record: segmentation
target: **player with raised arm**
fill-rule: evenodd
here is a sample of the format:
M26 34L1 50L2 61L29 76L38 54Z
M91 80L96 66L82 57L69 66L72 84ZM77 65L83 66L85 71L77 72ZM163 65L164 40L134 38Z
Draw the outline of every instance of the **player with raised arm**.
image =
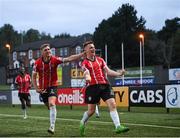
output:
M88 84L85 92L85 103L88 104L88 110L84 113L82 118L80 122L80 132L81 136L85 136L85 126L88 120L95 112L95 108L96 104L98 104L100 100L100 97L106 103L109 109L111 117L115 126L115 132L118 133L125 132L129 130L130 129L120 124L119 114L118 113L116 107L115 96L113 91L106 77L106 74L110 76L121 76L125 74L125 70L124 69L119 72L114 71L110 69L102 58L95 55L95 47L93 42L92 41L88 41L84 43L84 49L86 52L86 59L84 59L81 65L84 72L84 76L87 84Z
M69 62L80 59L82 57L83 57L85 52L76 55L72 55L70 56L65 58L53 56L51 53L50 46L50 44L42 44L40 48L41 54L42 56L36 60L33 68L32 79L33 85L35 89L41 96L45 105L47 106L50 111L50 126L48 130L49 133L54 134L55 130L55 125L57 112L56 109L57 90L57 84L58 86L57 79L58 79L57 74L57 68L59 64ZM38 82L37 83L37 78L38 78ZM39 82L39 86L37 85Z

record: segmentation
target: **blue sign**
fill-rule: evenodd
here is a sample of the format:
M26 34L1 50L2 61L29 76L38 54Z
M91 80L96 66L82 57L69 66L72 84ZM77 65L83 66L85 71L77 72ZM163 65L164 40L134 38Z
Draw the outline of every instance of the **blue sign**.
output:
M140 85L140 79L139 78L136 78L132 79L124 79L124 85ZM143 78L142 80L142 84L154 84L154 78ZM115 85L123 85L122 80L123 79L116 79L115 81Z

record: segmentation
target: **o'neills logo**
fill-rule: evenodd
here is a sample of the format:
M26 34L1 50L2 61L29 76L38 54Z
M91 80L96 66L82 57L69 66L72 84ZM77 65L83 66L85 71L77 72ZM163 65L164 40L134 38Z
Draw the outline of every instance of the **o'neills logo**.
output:
M72 94L68 94L62 93L58 95L58 102L64 104L83 104L84 103L83 94L80 93L79 90L73 90L73 93Z

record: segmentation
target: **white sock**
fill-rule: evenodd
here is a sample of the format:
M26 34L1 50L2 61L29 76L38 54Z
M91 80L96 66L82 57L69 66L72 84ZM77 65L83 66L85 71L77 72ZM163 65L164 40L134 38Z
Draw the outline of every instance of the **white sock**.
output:
M83 117L81 121L81 123L85 124L89 118L89 117L87 113L87 112L88 111L84 112Z
M110 115L116 128L119 126L120 126L120 120L117 110L113 111L110 111Z
M96 115L99 116L99 112L98 105L96 105L95 110Z
M26 117L27 116L26 109L23 109L23 116Z
M54 105L55 106L51 106L50 109L50 126L54 128L55 127L56 115L57 115L56 106Z

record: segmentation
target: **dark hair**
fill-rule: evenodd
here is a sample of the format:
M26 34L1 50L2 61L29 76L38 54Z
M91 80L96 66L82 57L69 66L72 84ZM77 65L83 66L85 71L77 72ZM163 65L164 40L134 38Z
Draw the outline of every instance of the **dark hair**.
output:
M19 68L19 72L22 76L24 73L25 71L26 73L26 70L24 66L22 66Z
M41 45L40 50L42 50L46 47L48 47L46 46L50 47L50 44L46 43Z
M83 44L84 49L88 44L94 44L94 42L90 40L91 41L87 41L84 43Z

